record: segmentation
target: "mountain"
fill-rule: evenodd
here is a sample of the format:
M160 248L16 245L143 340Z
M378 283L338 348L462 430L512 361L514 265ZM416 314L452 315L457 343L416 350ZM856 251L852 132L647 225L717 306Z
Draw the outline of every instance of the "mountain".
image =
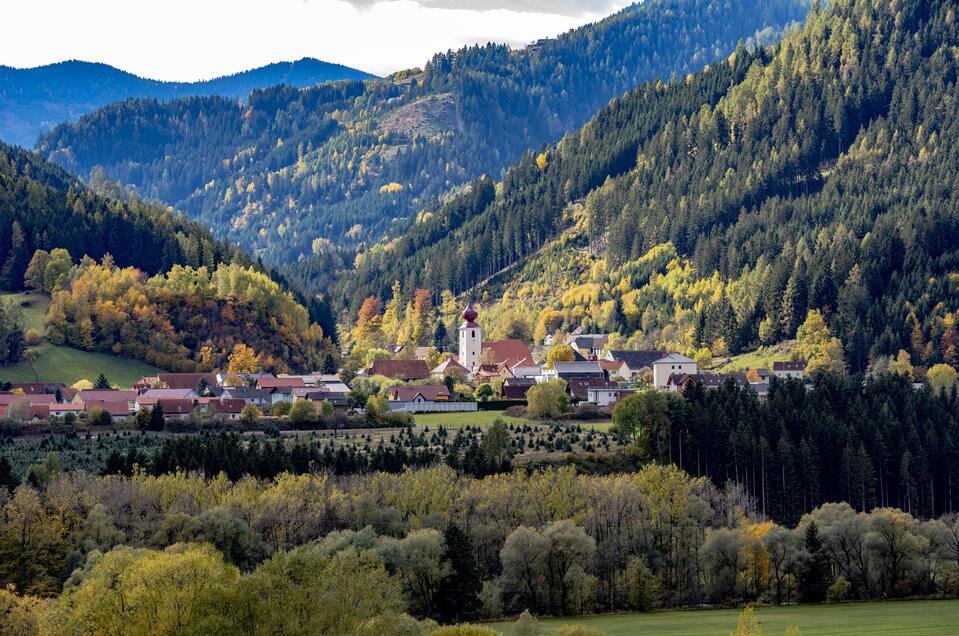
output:
M556 140L582 124L613 97L647 80L687 75L730 53L741 40L757 46L776 40L787 25L804 19L809 7L806 0L651 0L628 8L604 20L517 51L502 45L475 46L434 56L425 68L401 72L379 81L346 81L299 90L286 87L256 90L244 104L220 98L194 98L162 103L152 100L131 100L115 104L51 131L39 140L39 152L84 177L100 165L111 179L136 187L142 196L165 201L274 264L290 263L328 243L356 246L398 234L439 207L439 200L484 173L497 176L526 150Z
M959 363L959 198L959 122L951 114L959 100L959 2L907 0L891 6L862 0L839 0L813 10L802 29L790 31L775 49L752 51L740 46L728 59L684 79L646 84L614 100L578 131L540 153L527 153L497 184L484 176L401 237L358 255L355 269L344 273L332 292L356 309L368 295L386 298L395 279L408 298L416 287L490 299L506 294L498 313L528 329L578 324L615 331L638 343L667 343L684 349L705 346L729 353L794 337L810 309L819 310L842 343L846 365L856 372L902 350L917 364Z
M46 317L48 343L132 357L165 369L190 371L226 367L230 354L241 344L251 348L257 366L283 371L317 369L324 361L334 329L315 324L325 315L320 301L304 302L283 280L251 262L244 252L215 240L205 228L135 196L119 198L91 190L58 166L20 148L0 144L0 289L21 290L29 277L32 286L51 293L52 301Z
M281 62L227 76L199 82L169 82L145 79L105 64L76 61L69 61L33 68L22 69L0 66L0 140L32 148L40 133L66 121L70 121L111 103L131 98L150 98L164 100L197 95L215 95L230 98L244 98L255 89L282 84L304 87L342 79L373 79L372 75L350 68L309 58L292 62Z

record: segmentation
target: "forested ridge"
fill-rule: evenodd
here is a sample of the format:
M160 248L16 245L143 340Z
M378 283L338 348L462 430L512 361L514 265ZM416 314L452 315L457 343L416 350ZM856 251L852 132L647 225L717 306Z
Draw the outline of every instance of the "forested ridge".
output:
M255 88L285 84L297 87L310 86L324 82L345 79L366 79L374 76L358 70L309 58L292 62L281 62L204 81L190 82L174 82L153 80L136 76L105 64L71 60L33 68L15 68L0 66L0 140L32 148L41 132L114 102L131 98L173 99L193 95L216 95L229 98L244 98Z
M631 306L624 293L644 284L650 275L629 268L666 245L689 262L692 290L699 281L741 282L738 297L721 283L702 302L689 303L689 320L673 327L689 333L687 345L708 345L720 335L730 351L793 337L809 309L820 310L842 342L851 370L864 370L871 359L905 350L923 364L956 363L955 315L959 296L956 274L959 209L955 199L959 127L951 114L958 99L956 2L908 2L891 5L844 0L814 9L803 29L789 33L773 51L738 49L728 60L685 79L645 85L617 99L580 130L540 153L529 153L504 176L501 188L485 177L396 242L360 255L354 273L342 277L339 289L356 308L367 295L385 296L397 278L406 294L418 287L463 293L500 271L507 278L549 241L576 222L582 236L564 248L599 254L611 275L588 290L604 308L602 320L621 324L627 312L627 333L650 326L641 319L650 304ZM677 296L656 291L663 303Z
M712 0L655 0L629 8L605 20L515 52L502 45L477 46L436 55L423 70L404 71L381 81L345 81L302 90L280 87L255 91L246 104L209 97L162 103L145 99L120 102L50 132L39 141L40 152L83 176L101 164L110 178L136 186L142 195L169 202L239 243L252 244L268 263L288 262L325 246L323 239L349 244L378 239L395 224L397 233L438 205L433 199L485 173L496 175L526 150L553 140L582 124L610 99L646 80L686 75L729 53L740 40L762 43L774 40L787 25L804 18L808 5L802 0L716 2Z
M176 264L216 266L219 262L250 262L240 250L215 239L200 225L136 197L119 198L98 193L59 167L23 149L0 144L0 287L9 290L23 289L25 272L36 249L66 248L74 257L87 256L98 260L109 253L118 266L135 266L151 275L166 271Z
M205 227L103 182L104 195L86 186L60 168L25 150L0 145L0 290L19 290L27 287L51 293L52 303L46 318L48 341L56 345L66 344L80 349L128 355L170 370L207 370L226 365L229 355L240 345L250 348L253 369L289 370L318 368L335 333L326 306L318 299L307 301L278 276L252 261L243 251L214 239ZM0 315L0 362L15 363L24 352L22 326L15 307L4 308Z

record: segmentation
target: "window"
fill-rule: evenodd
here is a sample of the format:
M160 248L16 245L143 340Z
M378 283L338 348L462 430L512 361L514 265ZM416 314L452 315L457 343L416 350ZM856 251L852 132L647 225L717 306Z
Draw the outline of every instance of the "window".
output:
M471 333L471 337L475 339L476 336L475 331L474 329Z

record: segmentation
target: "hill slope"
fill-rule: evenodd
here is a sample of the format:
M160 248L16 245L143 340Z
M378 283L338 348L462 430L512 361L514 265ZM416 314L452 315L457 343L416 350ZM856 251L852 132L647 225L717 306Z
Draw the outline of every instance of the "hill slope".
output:
M357 305L368 293L386 297L392 281L399 278L407 295L416 287L467 293L488 279L507 281L563 256L581 260L559 290L528 287L529 302L564 310L577 303L597 325L651 338L668 327L671 341L697 347L722 338L730 350L794 336L808 308L821 309L844 344L847 363L857 371L877 356L905 349L920 363L959 362L956 311L959 306L959 123L950 114L959 102L958 3L909 1L878 9L867 1L841 0L811 14L804 29L789 34L773 53L738 51L727 61L682 81L644 86L614 101L584 127L538 157L530 154L507 172L500 189L484 178L400 239L360 257L357 271L342 278L338 291ZM571 237L554 242L574 221L578 226ZM555 251L552 259L537 256L544 245ZM569 287L585 283L578 298Z
M278 278L252 264L243 252L214 240L205 228L131 196L123 200L94 192L58 167L27 151L0 144L0 289L22 290L29 269L31 285L52 293L52 302L45 316L47 342L40 353L48 354L47 345L68 345L85 351L126 355L168 370L205 370L226 365L229 356L240 343L252 348L248 366L281 370L319 368L329 347L322 328L316 324L324 309L318 300L306 303ZM29 315L35 329L37 316Z
M344 79L371 79L372 75L340 65L305 58L295 62L280 62L236 74L198 82L169 82L146 79L104 64L78 61L69 61L33 68L22 69L0 66L0 140L32 148L40 133L66 121L70 121L108 104L130 98L151 98L165 100L194 95L216 95L231 98L244 98L256 88L285 84L302 87Z
M118 103L54 130L41 139L37 148L46 156L84 176L100 164L112 179L135 186L146 196L169 202L242 245L253 245L268 263L290 262L310 252L317 237L351 245L380 238L389 228L405 229L424 208L435 208L434 199L484 173L497 175L526 150L556 139L581 125L612 97L648 80L695 72L716 58L725 56L742 40L764 42L775 39L786 25L804 18L809 4L803 0L730 0L649 0L601 21L516 52L498 44L436 55L424 69L398 73L381 81L340 83L301 90L278 88L254 92L246 105L214 98L181 100L167 104L146 100Z

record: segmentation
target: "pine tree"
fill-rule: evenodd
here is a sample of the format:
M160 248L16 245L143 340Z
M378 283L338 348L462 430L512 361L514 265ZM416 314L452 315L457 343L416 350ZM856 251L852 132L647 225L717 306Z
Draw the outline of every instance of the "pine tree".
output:
M479 595L482 590L482 579L480 571L469 536L454 523L450 523L444 533L445 548L442 559L450 565L449 573L443 580L436 598L436 617L443 622L462 622L471 620L477 617L481 605Z
M94 384L94 389L99 390L107 390L112 388L111 384L107 377L102 373L100 373L97 378Z
M827 590L832 578L830 572L830 561L819 532L816 522L811 522L806 528L804 540L804 547L807 554L807 560L800 571L799 582L799 594L803 602L824 602Z

